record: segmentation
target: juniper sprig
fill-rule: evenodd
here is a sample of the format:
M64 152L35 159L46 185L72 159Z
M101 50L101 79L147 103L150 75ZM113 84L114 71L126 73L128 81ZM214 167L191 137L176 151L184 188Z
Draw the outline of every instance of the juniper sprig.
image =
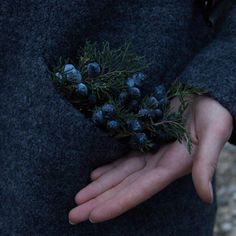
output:
M188 106L191 102L194 94L201 94L205 92L185 85L178 81L174 82L168 90L164 85L155 85L153 93L149 94L145 93L142 86L147 77L142 71L150 65L144 65L143 58L131 52L130 45L126 44L118 49L111 49L109 42L104 42L100 47L95 43L87 42L84 47L78 50L78 61L74 66L68 59L63 62L61 58L57 67L51 72L53 81L58 89L63 95L67 99L97 126L104 130L111 136L123 142L127 142L131 148L140 150L141 152L156 151L160 145L176 140L186 143L188 151L191 152L192 146L191 137L185 127L184 113ZM177 111L172 110L170 104L170 100L175 97L179 97L180 105Z
M96 93L99 99L108 99L118 94L125 86L125 82L127 78L136 72L144 69L148 66L144 66L141 64L142 58L134 54L130 50L130 45L126 44L120 48L116 49L111 49L109 42L104 42L100 50L98 48L96 43L87 42L84 47L85 48L80 49L78 58L79 60L78 67L80 68L82 76L85 82L89 83L92 91ZM87 64L97 62L101 67L101 71L99 76L92 78L88 76L87 69Z

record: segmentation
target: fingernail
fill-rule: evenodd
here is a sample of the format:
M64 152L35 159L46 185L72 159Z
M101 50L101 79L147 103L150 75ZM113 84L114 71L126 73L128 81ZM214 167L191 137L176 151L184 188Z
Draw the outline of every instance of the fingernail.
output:
M211 182L209 182L209 186L211 197L211 204L213 202L214 198L213 194L213 190Z
M76 223L74 223L69 220L69 223L72 225L76 225Z

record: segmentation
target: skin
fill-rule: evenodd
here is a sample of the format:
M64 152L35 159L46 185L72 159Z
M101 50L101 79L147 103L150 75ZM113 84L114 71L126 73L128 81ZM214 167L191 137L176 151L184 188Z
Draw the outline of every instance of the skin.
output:
M92 171L91 176L91 183L79 191L75 197L76 207L69 212L69 223L76 224L89 219L92 223L98 223L112 219L122 214L153 196L177 179L191 173L196 191L199 196L204 202L209 203L213 202L213 194L211 182L214 172L216 168L220 153L231 135L233 128L233 119L229 112L215 100L206 96L195 96L193 102L187 109L184 115L186 119L186 128L190 132L193 142L193 147L191 155L187 152L185 144L182 144L177 141L163 146L156 154L143 154L136 152L132 152L128 155L117 160L111 163L100 167ZM172 99L172 107L178 107L179 101L176 99Z

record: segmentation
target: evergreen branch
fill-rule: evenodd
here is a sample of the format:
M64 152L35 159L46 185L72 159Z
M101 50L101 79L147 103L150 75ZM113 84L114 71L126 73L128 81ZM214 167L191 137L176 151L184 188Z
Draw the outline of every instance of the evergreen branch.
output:
M107 131L111 136L120 140L127 140L138 134L130 130L126 121L139 120L140 118L137 111L132 111L125 105L121 105L117 98L122 90L127 90L127 79L131 77L136 73L145 70L150 65L143 63L145 57L140 57L130 51L130 44L126 44L117 49L111 49L109 42L104 42L99 49L97 43L87 42L84 47L78 50L78 67L83 79L83 83L87 86L90 93L97 95L97 104L90 105L87 98L81 98L76 92L77 82L68 81L65 74L63 65L71 60L66 59L63 63L62 57L59 60L58 66L56 66L51 74L51 77L57 88L68 100L90 119L95 109L101 109L101 106L107 103L111 104L115 107L116 113L112 118L120 123L119 129L110 131L104 125L100 126ZM168 100L178 96L180 101L180 105L177 111L172 111L169 103L161 107L164 114L162 120L155 122L151 117L144 121L140 121L143 125L143 132L147 137L145 144L139 147L139 151L146 152L152 149L156 144L157 140L164 140L165 143L176 140L180 142L185 142L189 153L191 153L192 147L192 142L191 137L185 127L184 113L191 102L194 95L202 95L205 91L187 86L176 80L167 92L166 96ZM94 77L89 77L87 65L94 62L98 63L101 68L100 73ZM154 109L148 104L148 99L152 94L143 94L141 101L139 106L150 109ZM62 78L59 82L55 75L56 72L61 72Z

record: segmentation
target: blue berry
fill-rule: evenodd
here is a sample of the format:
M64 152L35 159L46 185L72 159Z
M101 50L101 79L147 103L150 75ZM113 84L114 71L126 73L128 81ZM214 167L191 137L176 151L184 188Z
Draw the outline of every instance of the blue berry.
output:
M133 120L128 122L128 126L131 131L137 132L142 131L142 127L139 121L137 120Z
M81 96L86 97L88 94L88 89L86 85L82 83L81 83L77 85L76 88L76 93Z
M158 109L153 110L155 111L156 118L161 119L163 118L163 114L162 110Z
M131 100L128 105L128 109L135 112L139 109L140 103L136 100Z
M100 72L101 74L101 69L99 64L95 62L91 63L90 62L87 66L87 70L89 78L90 77L95 77L99 76Z
M163 112L159 109L154 109L156 110L152 110L151 113L151 118L155 121L161 120L163 117Z
M110 130L116 130L120 127L120 123L118 121L114 120L111 120L107 122L107 128Z
M161 99L160 98L159 103L161 107L169 105L170 102L168 98L166 97L165 97Z
M146 78L146 76L141 72L137 72L139 73L135 73L132 78L134 79L134 86L139 87L141 87L143 83Z
M79 70L77 70L73 78L75 81L75 82L80 83L81 83L82 79L82 76Z
M160 86L155 87L154 91L154 95L153 96L158 100L159 100L166 96L166 88L162 85L158 85Z
M59 81L61 81L63 78L61 73L60 72L56 72L55 74L55 78Z
M126 83L129 88L134 87L135 86L135 82L134 78L128 78Z
M103 124L104 123L104 119L102 111L99 109L95 111L94 110L92 117L92 121L96 124Z
M126 102L128 98L128 93L125 91L124 91L120 93L119 96L119 101L121 105L124 105Z
M145 108L143 108L139 110L138 115L141 119L146 119L150 117L150 110Z
M141 97L141 93L139 89L140 88L134 87L130 87L129 89L129 93L132 98L137 99Z
M144 144L148 141L147 137L145 133L138 133L134 136L136 136L136 139L139 144Z
M76 81L74 82L80 83L82 81L82 77L80 71L75 68L74 65L70 64L66 64L64 67L64 72L66 76L67 80L72 81Z
M92 93L91 93L88 98L88 100L91 105L95 105L97 101L97 97L96 94Z
M153 108L157 108L159 105L159 103L157 99L153 96L149 97L147 100L148 106L152 107Z
M111 104L107 103L108 104L104 104L102 107L102 111L105 117L108 118L113 117L111 116L115 115L116 111L115 106Z
M74 65L70 64L65 64L64 67L64 73L69 74L71 72L75 72L76 71L76 67L75 69Z
M135 148L135 149L144 147L145 145L148 141L147 135L144 133L137 133L130 139L130 143L131 147Z

